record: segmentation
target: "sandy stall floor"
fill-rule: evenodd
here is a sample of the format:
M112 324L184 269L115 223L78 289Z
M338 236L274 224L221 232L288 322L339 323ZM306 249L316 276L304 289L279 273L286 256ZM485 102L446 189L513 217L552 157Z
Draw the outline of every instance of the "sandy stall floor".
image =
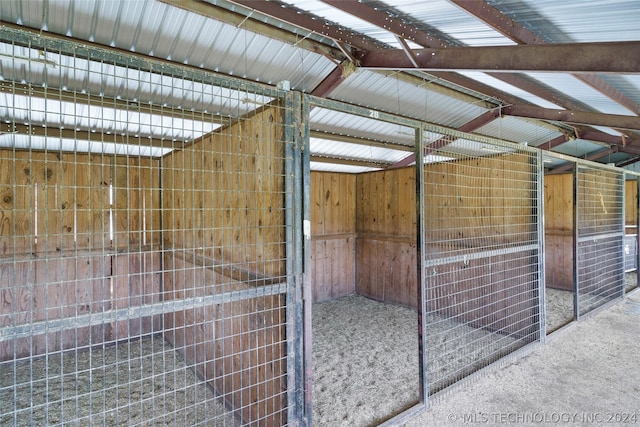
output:
M182 356L160 337L151 337L98 349L58 353L30 361L6 362L0 365L0 426L108 425L146 426L177 425L235 426L240 424L215 396L211 389L186 365Z
M359 296L354 295L333 301L315 304L313 308L313 423L317 426L364 426L375 425L401 412L417 403L419 398L419 382L417 313L414 309L381 303ZM513 338L477 329L446 319L430 316L428 320L429 377L431 382L445 383L463 377L522 345Z
M409 308L379 303L360 296L351 296L332 301L315 304L313 308L313 425L318 426L359 426L374 425L407 408L418 402L419 396L417 313Z
M552 332L569 323L574 319L574 296L573 292L566 291L549 288L545 288L546 315L546 327L547 333Z
M628 292L634 289L638 286L637 277L637 273L638 272L635 271L631 272L625 273L625 292Z

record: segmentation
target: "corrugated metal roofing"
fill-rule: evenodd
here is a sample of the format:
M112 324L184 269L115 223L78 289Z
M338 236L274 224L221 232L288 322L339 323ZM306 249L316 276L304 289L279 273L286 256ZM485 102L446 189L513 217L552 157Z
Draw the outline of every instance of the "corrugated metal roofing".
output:
M394 8L432 27L456 41L460 45L478 46L501 45L510 45L514 43L484 23L474 18L446 0L431 0L427 3L423 0L396 0L388 3Z
M539 124L534 121L510 116L504 116L493 121L472 132L482 135L531 146L537 146L549 141L561 135L559 132Z
M334 163L315 162L311 161L310 164L310 169L316 171L330 172L351 173L360 173L372 171L380 170L380 168L376 168L357 166Z
M47 137L32 135L0 134L0 147L33 150L46 150L54 152L76 152L106 154L111 154L148 157L160 157L170 152L171 148L166 148L147 146L143 144L122 144L103 141L102 136L98 136L96 140L69 139L49 136Z
M335 62L322 55L225 23L157 1L91 0L70 2L63 0L35 1L5 0L0 3L0 20L58 34L271 84L288 79L293 90L312 91L336 66ZM101 123L87 123L89 107L77 107L81 113L75 124L66 122L70 106L66 103L39 105L28 116L18 112L17 120L48 121L50 125L102 126L109 131L172 138L192 138L209 129L212 114L234 117L270 100L266 97L211 87L195 82L59 55L54 52L41 53L0 42L0 73L3 79L46 87L60 87L69 91L161 106L166 109L158 115L141 113L134 117L114 109L90 112L104 117ZM485 0L548 42L582 42L640 40L640 2L633 0L562 0ZM330 94L332 98L456 128L486 112L482 106L429 90L429 85L416 85L385 74L362 70L344 81ZM393 1L363 0L378 9L409 22L452 45L485 46L515 44L502 34L447 0L399 0ZM327 110L315 109L311 112L312 128L328 132L413 145L413 129ZM529 82L583 104L586 108L611 114L634 114L626 108L568 74L530 73L524 76ZM506 116L475 130L479 134L537 145L558 136L559 132L526 120ZM320 0L296 0L287 3L395 47L400 45L393 34L338 10ZM553 103L480 72L463 72L465 76L544 108L561 108ZM634 101L640 104L640 76L603 75L602 79ZM572 145L570 154L581 157L603 146L586 141ZM353 144L351 151L337 143L335 155L357 158L362 148ZM192 122L166 120L162 117L193 110L202 117L184 117ZM258 14L257 19L279 28L294 29L292 25ZM247 9L224 0L207 0L212 4L238 12ZM327 37L295 29L300 36L331 43ZM381 161L394 161L391 153L379 152ZM615 129L597 128L608 134L621 135ZM37 110L49 112L45 118Z
M63 102L52 97L47 99L21 96L10 93L0 92L0 120L36 126L43 125L50 127L89 130L100 130L100 133L129 135L136 138L141 137L160 138L172 141L190 141L212 131L222 125L203 121L165 115L143 113L138 111L113 108L106 104L83 105L70 102ZM53 130L51 134L57 133Z
M82 39L130 51L143 53L153 56L270 84L289 79L293 89L308 91L314 88L335 65L323 56L264 36L156 1L138 1L116 0L105 1L91 0L72 2L64 0L51 0L47 2L5 0L0 3L0 19L10 22Z
M558 92L564 93L569 97L579 100L589 108L605 113L610 114L633 115L633 113L613 100L585 83L574 76L569 74L553 73L528 73L526 74L545 85L551 87Z
M554 151L575 157L582 157L586 155L584 154L604 149L603 145L598 144L588 141L581 139L574 139L576 140L569 141L555 148Z
M369 118L322 108L314 108L310 113L310 121L312 130L316 130L330 133L334 133L346 136L352 136L379 141L402 144L411 147L415 145L415 132L412 128Z
M388 111L410 117L428 121L432 123L454 127L458 127L487 111L485 108L444 95L428 89L429 84L425 82L424 86L417 86L380 73L367 70L361 70L346 79L338 88L331 93L331 98L353 103L376 109Z
M624 95L640 105L640 75L601 75L600 78L607 82L610 85L620 92L626 94Z
M386 148L334 141L325 139L312 137L310 140L310 150L315 155L331 157L339 159L355 159L365 161L387 163L393 163L401 160L411 154L406 151L402 151Z
M588 42L627 41L640 40L640 27L638 23L640 16L640 3L636 0L524 0L520 1L506 0L487 0L487 3L492 4L505 14L524 23L529 29L542 36L550 42L560 43L573 42Z
M487 73L472 71L460 71L459 73L473 79L488 85L506 93L508 93L544 108L561 108L561 107L545 99L539 97L526 91L505 82L489 75Z

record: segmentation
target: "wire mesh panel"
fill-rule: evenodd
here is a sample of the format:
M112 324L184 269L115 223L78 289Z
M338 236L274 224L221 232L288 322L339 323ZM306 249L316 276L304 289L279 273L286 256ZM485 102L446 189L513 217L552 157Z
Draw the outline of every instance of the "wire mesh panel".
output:
M540 194L539 156L530 150L465 139L460 135L447 136L430 131L425 137L433 146L442 147L425 156L424 182L425 202L425 268L427 316L428 379L431 395L540 337L540 301L539 297L540 245L538 217Z
M624 267L625 273L633 272L637 270L637 249L637 240L636 235L632 234L625 234L624 243ZM628 229L625 231L629 231Z
M619 171L600 169L590 166L579 164L576 175L576 230L577 252L576 256L577 282L577 309L580 316L622 295L623 291L624 267L624 174Z
M87 51L85 47L3 28L0 49L2 55L0 173L0 425L286 425L290 420L290 351L294 351L291 314L293 267L287 260L294 245L292 168L292 107L289 96L278 90L218 78L196 70L139 60L106 50Z

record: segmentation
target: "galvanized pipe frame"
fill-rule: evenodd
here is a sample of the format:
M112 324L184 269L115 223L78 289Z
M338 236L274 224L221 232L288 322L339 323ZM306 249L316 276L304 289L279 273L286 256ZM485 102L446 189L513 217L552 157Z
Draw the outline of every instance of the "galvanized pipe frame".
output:
M288 275L286 299L286 308L287 330L286 334L287 348L287 370L288 384L287 389L288 411L288 424L294 425L306 425L305 416L305 408L303 396L304 384L304 336L302 332L303 318L303 223L304 205L302 199L303 192L302 161L301 153L302 149L302 136L300 130L302 122L301 111L302 107L300 94L296 92L287 92L285 99L284 136L285 150L285 218L286 250L286 262Z
M544 155L542 149L538 154L537 158L536 173L537 178L536 183L537 187L536 189L538 196L537 217L537 232L538 246L537 250L538 258L538 271L537 271L539 287L538 286L539 309L539 340L542 344L546 343L547 332L546 321L547 315L546 292L546 278L545 255L546 242L545 237L545 224L544 220L545 216L544 178Z
M310 122L310 106L307 98L303 96L301 100L302 107L301 116L302 122L301 142L302 198L303 244L302 269L302 325L301 338L303 342L302 355L302 360L304 372L304 382L302 390L304 403L304 411L302 415L307 426L311 426L313 422L313 398L312 389L313 381L312 324L312 308L313 296L311 279L308 273L311 260L311 248L310 244L311 236L311 205L310 196L311 192L310 165L310 141L311 137Z
M36 335L61 332L65 330L102 325L106 323L129 320L133 318L139 318L170 314L175 312L201 308L209 306L273 296L283 295L287 293L289 285L285 282L277 284L263 286L242 290L232 291L199 297L169 300L140 306L109 310L66 318L37 321L22 325L0 327L0 343L6 341L18 338L25 338Z

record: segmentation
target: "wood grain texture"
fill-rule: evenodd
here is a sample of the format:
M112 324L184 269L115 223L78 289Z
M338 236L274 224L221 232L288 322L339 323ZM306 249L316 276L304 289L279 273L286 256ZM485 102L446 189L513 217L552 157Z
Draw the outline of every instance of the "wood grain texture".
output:
M625 225L629 228L626 228L626 234L637 234L638 220L638 180L627 180L625 183Z
M545 202L544 209L545 231L545 279L547 287L570 291L574 291L573 252L574 214L574 174L551 174L544 177L544 198Z
M352 294L356 291L355 275L356 267L355 253L356 209L355 191L356 187L356 177L350 174L319 172L311 172L310 216L312 240L310 246L311 250L310 275L312 283L313 301L317 302L329 300Z
M157 301L159 296L160 256L146 253L140 239L159 243L159 164L157 160L107 155L0 150L0 292L3 302L0 306L0 327L18 326L40 321L62 319ZM107 323L89 327L71 328L0 344L0 360L10 360L15 354L19 357L36 356L44 353L89 346L150 333L155 328L151 319L137 319L117 325ZM114 221L114 242L110 240L109 219L112 214ZM113 207L110 203L109 185L114 185ZM140 196L143 192L147 194L144 204ZM148 215L145 221L141 220L143 213Z

